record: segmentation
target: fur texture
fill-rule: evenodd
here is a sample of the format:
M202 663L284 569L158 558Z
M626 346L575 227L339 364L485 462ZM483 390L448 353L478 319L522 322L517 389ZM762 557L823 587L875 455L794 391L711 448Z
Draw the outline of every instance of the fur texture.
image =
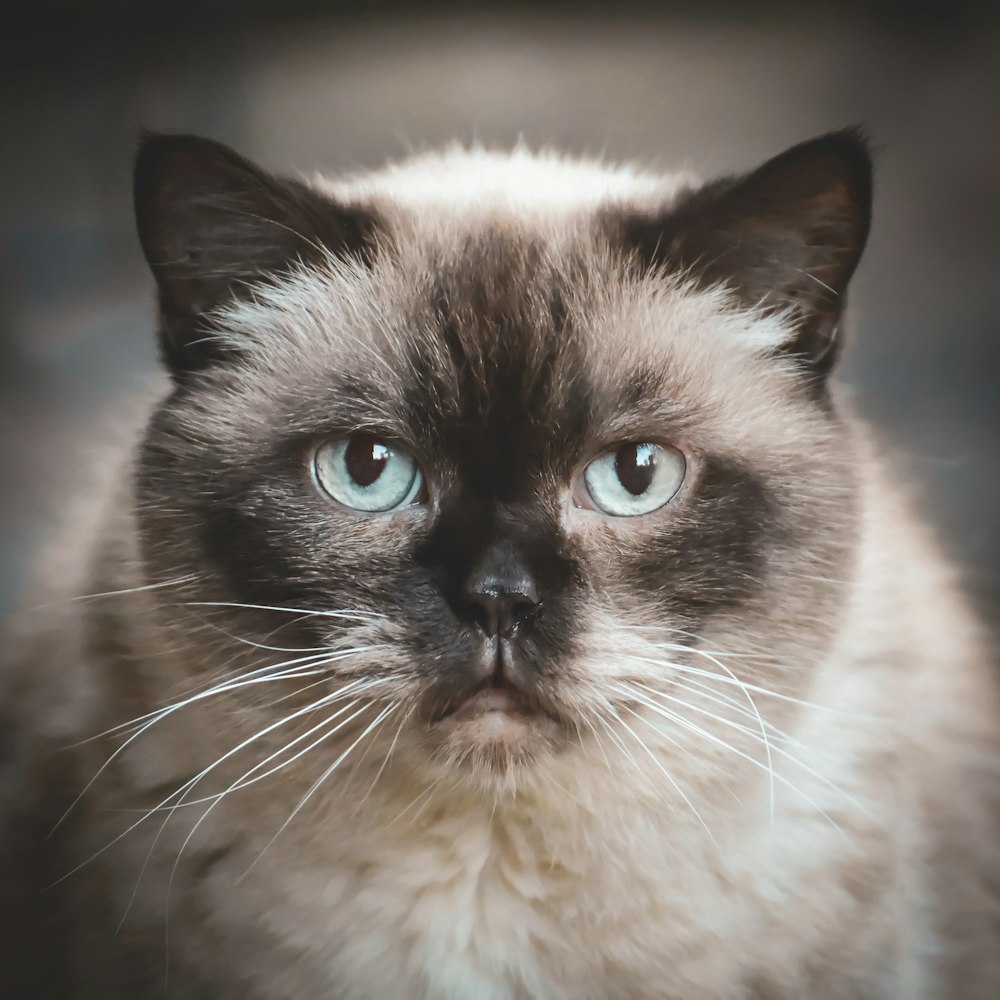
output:
M844 293L867 236L871 176L862 141L848 132L797 147L750 175L708 185L542 155L454 149L343 181L282 182L204 139L150 137L140 155L136 190L141 239L160 289L162 351L173 381L139 416L83 520L74 522L7 681L12 738L6 757L6 908L26 915L6 941L22 995L479 1000L993 998L1000 984L1000 708L980 638L943 561L827 374L836 352ZM413 455L427 485L417 502L391 514L363 515L327 497L309 469L316 445L364 431ZM583 470L607 449L646 440L681 449L687 474L669 503L639 517L608 517L580 495ZM505 635L483 637L468 581L515 571L530 582L532 611ZM465 718L460 707L486 683L513 695L516 710Z

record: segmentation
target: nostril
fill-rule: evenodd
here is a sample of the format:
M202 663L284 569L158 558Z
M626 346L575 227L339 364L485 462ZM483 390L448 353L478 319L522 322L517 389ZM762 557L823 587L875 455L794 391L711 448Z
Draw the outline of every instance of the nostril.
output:
M540 606L537 600L520 595L512 595L514 599L510 609L509 615L511 626L515 628L531 617L537 611Z
M499 602L496 595L485 593L478 594L470 592L467 607L470 617L484 632L489 637L497 636L500 626L499 619L500 615Z
M534 577L519 554L507 546L498 546L486 551L472 568L463 585L458 613L468 620L475 622L489 638L511 636L516 628L538 609L539 603Z
M529 595L521 592L489 590L467 591L467 606L470 616L489 638L498 636L509 637L519 625L534 613L538 607L538 603L533 594Z

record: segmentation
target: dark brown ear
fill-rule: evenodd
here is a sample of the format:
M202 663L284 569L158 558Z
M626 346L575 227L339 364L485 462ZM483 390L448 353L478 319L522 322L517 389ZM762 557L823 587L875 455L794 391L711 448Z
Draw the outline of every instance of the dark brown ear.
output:
M176 380L223 357L226 352L211 336L205 313L229 300L245 294L249 284L277 277L298 261L316 260L327 254L366 253L373 245L375 220L361 209L339 206L299 182L270 175L224 145L191 135L153 135L142 138L135 165L134 194L139 240L159 288L161 353Z
M857 129L831 133L793 147L747 175L718 181L688 195L663 214L637 214L623 221L622 236L643 262L686 272L703 284L726 283L745 305L790 311L797 334L787 348L819 376L826 375L836 358L839 326L848 284L863 251L871 221L872 167L867 145Z

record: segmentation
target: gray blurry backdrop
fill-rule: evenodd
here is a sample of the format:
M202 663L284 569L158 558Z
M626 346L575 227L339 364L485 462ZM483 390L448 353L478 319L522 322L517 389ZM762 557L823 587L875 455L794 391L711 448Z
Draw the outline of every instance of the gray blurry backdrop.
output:
M139 383L155 365L151 286L132 230L129 165L139 127L198 132L226 141L272 168L291 172L361 168L454 138L505 146L517 140L668 168L687 165L707 174L751 166L796 141L846 124L863 122L874 139L878 160L875 225L851 298L850 346L841 373L953 552L992 619L1000 605L1000 253L1000 24L984 3L610 5L578 7L299 3L130 3L96 0L88 5L40 3L11 12L1 66L0 243L0 613L11 604L37 549L75 485L74 468L92 438L85 429Z

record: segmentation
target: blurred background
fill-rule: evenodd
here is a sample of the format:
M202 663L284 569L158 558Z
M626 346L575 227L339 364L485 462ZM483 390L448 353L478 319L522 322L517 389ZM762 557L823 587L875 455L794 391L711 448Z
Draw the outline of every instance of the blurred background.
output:
M353 170L454 138L507 146L517 140L668 168L687 166L709 174L748 167L802 138L858 121L869 129L878 155L876 217L870 245L854 286L849 350L841 374L897 459L921 504L965 567L970 586L994 621L1000 608L1000 284L1000 23L990 2L873 0L842 3L476 4L136 0L40 1L5 5L0 56L0 179L0 615L8 608L58 510L74 488L74 463L87 447L87 427L146 377L155 364L151 285L134 236L130 200L130 162L139 127L198 132L226 141L278 171Z

